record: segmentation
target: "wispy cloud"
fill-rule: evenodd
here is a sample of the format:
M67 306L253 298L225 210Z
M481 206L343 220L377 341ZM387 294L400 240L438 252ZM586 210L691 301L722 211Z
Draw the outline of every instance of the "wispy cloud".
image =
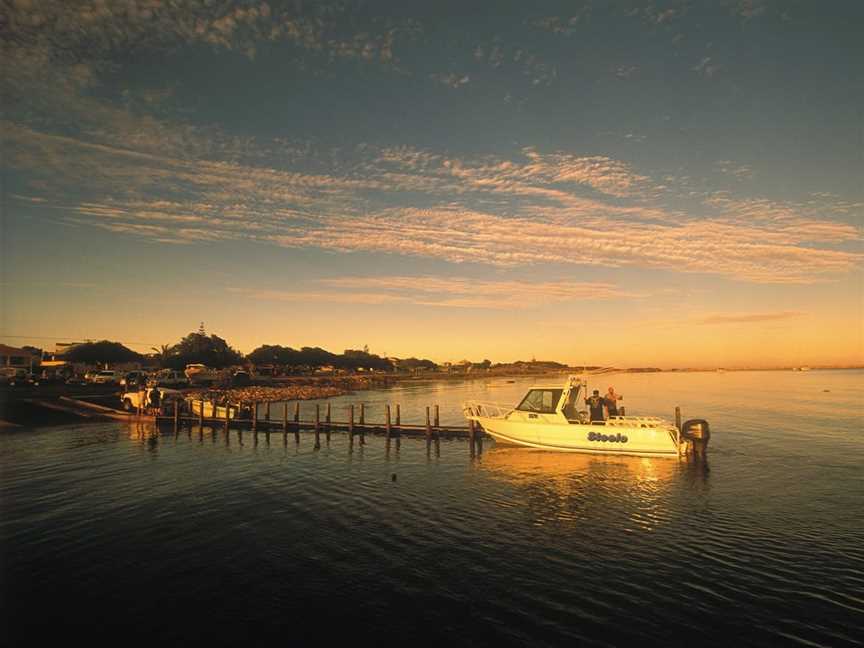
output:
M708 325L737 324L744 324L777 321L796 319L806 316L806 313L798 311L782 311L778 312L756 313L720 314L696 317L695 322L699 324Z
M470 80L469 75L465 74L461 75L453 73L443 74L445 73L436 73L430 75L430 78L438 83L455 89L467 84Z
M760 283L816 283L860 267L862 254L841 247L862 240L857 227L824 217L832 202L820 197L817 207L713 193L704 204L714 215L696 218L662 205L663 186L621 162L605 157L586 157L524 149L522 159L459 159L409 148L365 149L363 161L347 173L303 173L233 162L219 162L129 150L7 124L2 133L9 163L38 173L48 191L37 197L65 207L71 218L113 231L181 243L234 239L255 240L285 246L420 256L458 263L471 262L503 267L550 263L615 267L629 266L714 274ZM70 202L71 197L83 193L103 197ZM418 197L431 206L416 208Z
M483 280L461 277L419 276L388 276L384 277L343 277L312 281L300 289L288 291L230 288L232 292L241 293L253 299L272 301L349 303L354 304L385 304L402 303L426 306L454 308L503 309L526 309L552 303L632 298L634 294L607 283L562 281L552 282L527 282L511 280Z

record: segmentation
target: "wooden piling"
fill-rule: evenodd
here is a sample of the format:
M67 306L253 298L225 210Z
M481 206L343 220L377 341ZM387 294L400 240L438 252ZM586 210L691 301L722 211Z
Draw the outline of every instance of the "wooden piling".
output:
M287 444L288 422L288 405L287 400L284 404L283 411L283 439Z
M621 416L626 416L626 414L625 407L622 406L619 411Z
M200 403L199 416L199 425L202 429L203 432L204 420L204 399L202 395Z
M397 403L396 405L395 420L395 424L397 428L401 426L401 417L400 404Z
M271 417L270 414L270 408L271 406L270 401L266 401L265 408L265 421L269 422Z
M386 421L385 425L386 443L386 449L389 453L391 442L391 408L388 403L386 406Z
M295 404L294 418L295 428L294 434L295 436L295 444L299 445L300 441L300 428L299 424L300 408L300 404L298 400Z
M314 428L315 440L314 449L319 450L321 446L320 443L320 404L316 403L315 423Z
M359 445L364 447L365 443L365 404L361 402L360 407L359 422L360 430L359 437L360 435Z
M439 406L436 404L434 407L434 425L435 429L440 427Z
M475 456L475 444L476 440L475 438L476 434L475 427L475 420L469 420L469 437L470 455L473 459Z
M178 433L179 429L179 401L175 399L174 402L173 421L174 427L174 431L175 437Z
M426 442L427 456L431 450L432 434L430 416L430 408L428 405L426 408Z
M227 438L230 427L230 404L226 400L225 409L225 422L224 420L226 436ZM215 403L214 406L214 418L216 413L215 408Z
M258 418L257 413L258 405L257 401L252 401L251 406L251 414L252 422L251 424L253 433L257 433L257 420Z
M681 417L681 410L679 406L676 406L675 411L675 425L679 432L681 431L682 420Z
M329 446L331 438L331 404L328 400L326 408L325 421L325 436L327 445Z
M354 406L352 403L349 407L349 420L348 424L349 446L349 450L353 452L354 434Z
M294 418L294 422L299 424L300 416L300 403L299 401L295 402Z

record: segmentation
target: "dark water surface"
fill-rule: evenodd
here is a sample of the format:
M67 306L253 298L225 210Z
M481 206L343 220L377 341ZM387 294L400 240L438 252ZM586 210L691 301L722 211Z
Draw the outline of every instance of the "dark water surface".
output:
M630 413L670 416L678 404L687 417L706 417L713 427L708 470L671 460L561 455L485 445L481 459L470 459L467 441L442 441L440 457L427 457L423 440L406 439L387 456L383 438L373 437L349 454L347 437L334 433L330 446L313 452L311 434L303 433L300 446L276 433L256 445L250 432L226 440L222 430L161 431L116 423L19 430L0 434L0 529L3 643L16 646L45 645L50 636L96 644L211 645L300 645L371 641L379 644L574 645L755 645L861 646L864 630L864 373L857 371L623 375L591 386L602 390L614 383ZM455 383L427 383L333 399L333 418L342 420L345 404L367 402L367 420L381 420L383 403L401 403L404 421L423 419L425 405L440 404L442 423L460 423L459 403L470 396L513 404L532 381L495 379Z

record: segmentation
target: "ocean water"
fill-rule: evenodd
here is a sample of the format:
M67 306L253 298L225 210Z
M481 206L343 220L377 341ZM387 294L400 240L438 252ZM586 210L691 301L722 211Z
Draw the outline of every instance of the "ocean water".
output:
M440 455L427 454L424 440L404 438L398 452L373 435L351 452L345 435L333 433L330 444L315 452L311 434L266 437L195 428L179 431L116 423L21 429L0 434L0 577L3 645L26 646L79 639L91 644L212 645L318 645L346 641L393 645L628 645L861 646L864 629L864 371L628 374L599 378L592 388L616 387L629 413L671 417L677 404L686 418L707 418L712 432L707 468L673 460L552 454L485 444L482 455L472 460L466 440L442 441ZM405 384L389 390L359 393L330 400L334 419L345 420L347 404L365 402L368 421L383 420L383 405L400 403L404 422L424 422L426 406L439 405L442 424L461 424L460 402L471 397L514 405L534 379L498 379ZM304 418L314 411L314 402L305 402Z

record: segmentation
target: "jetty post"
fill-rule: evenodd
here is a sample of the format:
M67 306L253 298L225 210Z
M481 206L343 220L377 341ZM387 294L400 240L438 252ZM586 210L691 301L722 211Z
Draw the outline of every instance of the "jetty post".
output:
M315 422L314 428L315 440L314 449L318 451L321 447L320 442L320 404L316 403Z
M353 452L354 438L354 406L352 403L349 407L349 420L348 424L349 446L349 451Z
M675 406L675 425L680 434L682 424L681 411L680 406Z
M359 420L360 432L360 438L359 445L364 447L365 443L365 403L361 403L360 406Z
M288 402L286 401L283 405L283 445L287 445L288 423Z
M434 425L435 429L434 434L435 449L436 457L440 455L440 425L439 410L439 406L436 404L434 408Z
M295 436L295 443L299 446L300 440L300 426L299 422L300 412L300 404L298 400L295 403L294 416L295 431L294 429Z
M469 438L470 454L471 458L475 458L475 439L476 433L475 426L475 422L472 418L469 422Z
M179 429L179 402L175 399L174 401L173 418L174 433L177 437Z
M257 434L257 421L258 417L257 415L258 405L257 401L252 401L251 406L252 428L253 433Z
M265 406L265 421L269 422L271 417L270 414L270 405L271 407L270 401L266 401Z
M386 421L385 425L386 441L386 447L388 454L390 449L391 443L391 408L390 404L386 404Z
M204 400L203 394L200 401L199 418L199 425L203 433L204 419Z
M325 421L325 434L326 442L328 446L330 445L331 435L331 404L328 400L326 408Z
M401 426L401 409L400 404L396 403L396 419L395 424L397 429L396 434L396 446L397 454L401 447L401 437L402 433Z
M430 407L426 405L426 426L425 430L426 434L426 444L427 456L430 454L431 450L432 434L430 418Z

